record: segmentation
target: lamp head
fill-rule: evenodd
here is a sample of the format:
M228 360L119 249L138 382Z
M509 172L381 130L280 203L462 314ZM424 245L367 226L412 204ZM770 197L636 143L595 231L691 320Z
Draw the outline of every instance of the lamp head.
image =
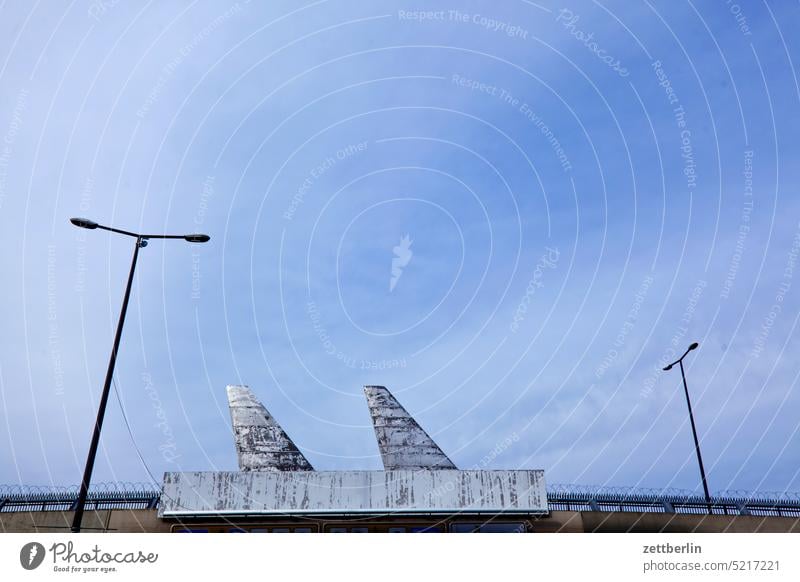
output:
M99 226L97 223L85 218L71 218L70 221L75 226L88 229L95 229Z
M190 234L183 236L185 240L192 243L204 243L210 241L210 236L203 234Z
M673 365L671 364L663 368L663 371L668 371L672 369Z
M691 351L697 348L699 345L696 341L689 346L688 351Z

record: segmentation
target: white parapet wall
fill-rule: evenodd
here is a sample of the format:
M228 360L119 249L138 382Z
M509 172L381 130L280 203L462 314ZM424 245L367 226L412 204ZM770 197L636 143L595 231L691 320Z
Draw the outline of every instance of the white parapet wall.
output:
M159 511L159 517L175 517L232 515L399 513L547 513L548 509L543 470L396 470L392 471L276 471L252 472L165 472Z

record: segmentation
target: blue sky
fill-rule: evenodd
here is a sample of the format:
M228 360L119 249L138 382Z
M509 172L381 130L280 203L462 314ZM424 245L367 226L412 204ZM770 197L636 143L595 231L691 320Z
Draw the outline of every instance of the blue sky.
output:
M233 3L75 2L57 7L17 2L0 6L0 213L4 246L0 261L5 283L0 338L0 484L70 485L79 482L132 250L130 240L70 226L71 215L145 232L207 232L213 239L206 246L154 241L142 251L115 378L131 432L112 393L95 474L96 481L145 481L168 470L236 469L224 386L248 383L318 469L381 468L361 385L386 384L461 468L544 468L548 482L698 489L699 481L679 372L659 369L694 340L702 346L687 358L687 374L712 490L800 491L798 317L800 206L797 193L800 89L797 77L797 3L587 2L416 2L272 2L268 7L241 1Z

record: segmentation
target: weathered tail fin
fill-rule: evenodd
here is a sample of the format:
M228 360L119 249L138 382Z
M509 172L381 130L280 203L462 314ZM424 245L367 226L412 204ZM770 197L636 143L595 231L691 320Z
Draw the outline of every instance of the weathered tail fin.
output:
M406 469L456 469L455 465L415 420L384 386L365 386L365 392L385 470Z
M240 471L290 471L315 470L277 422L246 385L228 385L227 392Z

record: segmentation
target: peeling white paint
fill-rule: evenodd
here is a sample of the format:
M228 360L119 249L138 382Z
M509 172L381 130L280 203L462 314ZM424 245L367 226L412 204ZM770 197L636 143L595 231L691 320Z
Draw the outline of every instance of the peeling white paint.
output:
M441 469L456 469L455 465L416 421L384 386L364 386L365 393L385 470L434 468Z
M242 471L312 471L313 467L298 449L289 437L247 386L229 385L227 391L239 466Z
M474 470L399 470L390 471L185 472L165 474L159 513L159 517L182 516L264 514L428 513L434 512L495 513L505 512L548 513L543 470L486 471Z

